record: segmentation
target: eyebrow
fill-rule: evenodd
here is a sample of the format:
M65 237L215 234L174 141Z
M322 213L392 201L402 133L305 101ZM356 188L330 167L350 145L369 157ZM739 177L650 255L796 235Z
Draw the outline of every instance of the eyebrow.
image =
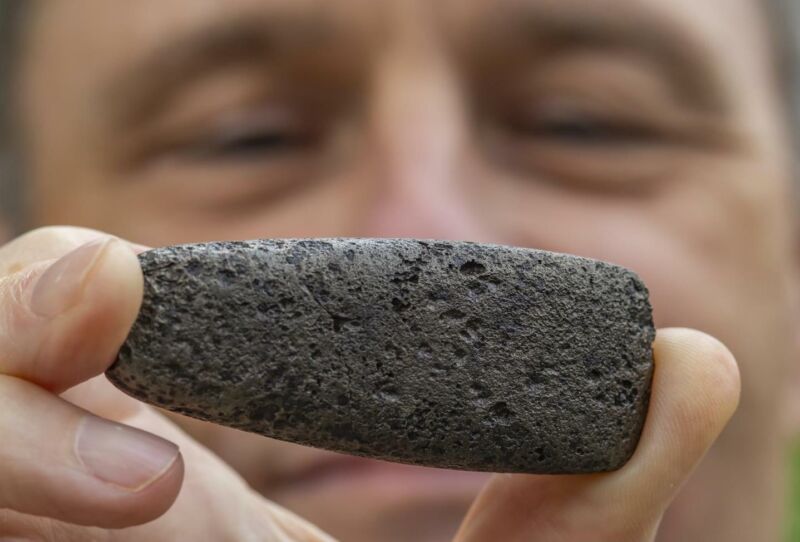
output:
M700 109L712 112L724 111L730 104L730 95L723 86L721 76L706 46L699 37L676 22L636 8L628 4L606 3L602 6L580 3L567 6L552 2L542 5L529 2L517 8L490 15L481 23L478 32L480 42L490 50L494 47L529 53L524 58L528 61L535 59L537 55L549 55L574 51L606 51L629 53L642 57L664 71L675 85L681 96Z
M334 22L320 14L277 13L277 14L234 17L195 29L166 42L114 78L101 95L111 113L111 119L119 124L149 118L161 111L169 96L195 81L217 70L223 70L240 65L264 65L298 53L324 50L340 36L340 30Z

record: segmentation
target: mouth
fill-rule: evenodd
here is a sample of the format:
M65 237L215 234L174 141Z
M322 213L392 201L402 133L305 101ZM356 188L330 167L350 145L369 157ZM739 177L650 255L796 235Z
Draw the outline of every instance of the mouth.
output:
M490 475L486 473L462 471L415 466L333 453L326 453L314 461L299 468L295 471L270 482L271 490L290 493L314 491L321 492L330 489L341 493L350 489L368 493L372 490L383 492L389 490L397 496L412 493L476 495L487 481Z

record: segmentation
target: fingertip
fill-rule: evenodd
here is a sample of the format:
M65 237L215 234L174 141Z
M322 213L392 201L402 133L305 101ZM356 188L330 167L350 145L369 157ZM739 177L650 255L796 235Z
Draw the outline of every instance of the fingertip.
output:
M28 376L33 381L54 392L60 392L102 373L110 366L138 315L143 295L143 276L136 253L127 243L115 238L109 238L101 254L85 278L79 300L67 311L40 325L38 341L41 345L35 357L39 360L34 365L37 369L37 374Z
M141 305L143 289L143 276L135 248L128 243L116 238L110 238L103 259L96 267L87 285L87 302L107 300L112 301L122 308L126 309L128 318L132 323Z
M135 251L126 243L117 239L112 239L101 262L97 266L87 285L81 309L77 312L73 336L83 338L83 344L91 347L79 359L91 360L87 373L81 381L101 373L112 363L120 346L122 345L138 315L143 297L143 274ZM93 339L87 341L87 336Z
M735 411L739 401L740 383L739 371L734 356L724 344L708 334L690 329L674 328L659 330L653 346L655 368L649 409L638 447L630 461L619 471L610 475L604 485L603 495L611 494L628 504L623 508L630 510L657 510L665 508L722 431Z
M184 475L183 455L175 444L153 433L95 416L23 380L10 377L0 377L0 398L16 408L0 410L0 431L6 442L0 455L0 509L6 508L30 515L50 518L76 525L119 528L142 524L154 520L169 510L179 495Z
M662 384L671 388L681 386L694 397L695 401L690 401L688 405L709 414L708 419L716 421L720 431L734 413L739 403L741 387L741 375L733 353L718 339L706 333L697 330L684 328L666 328L658 331L653 347L656 371L662 373Z
M185 466L183 455L179 453L168 469L156 480L137 492L132 493L123 489L114 489L113 494L109 495L107 487L105 492L106 496L102 508L104 510L102 514L94 512L83 520L81 524L111 529L120 529L144 524L159 518L171 509L180 494L185 473Z

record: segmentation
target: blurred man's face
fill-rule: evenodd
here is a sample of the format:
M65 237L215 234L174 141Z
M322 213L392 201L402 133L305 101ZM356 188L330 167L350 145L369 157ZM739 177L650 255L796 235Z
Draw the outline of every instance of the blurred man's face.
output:
M781 517L782 408L789 366L794 357L792 247L788 145L761 7L755 0L417 0L44 0L28 35L22 116L27 132L34 222L90 226L150 245L217 239L299 236L404 236L489 241L569 252L613 261L637 270L651 287L658 324L698 327L729 344L741 363L745 390L739 414L664 521L663 540L772 540ZM354 460L191 423L191 429L246 475L256 488L346 540L438 540L450 535L484 478Z

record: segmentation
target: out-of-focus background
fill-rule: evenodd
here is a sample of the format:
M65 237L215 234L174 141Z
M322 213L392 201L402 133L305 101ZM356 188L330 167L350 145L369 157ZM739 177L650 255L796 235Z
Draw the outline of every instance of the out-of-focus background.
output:
M796 542L800 541L800 445L796 443L792 459L792 481L791 512L789 516L790 525L788 529L787 542Z
M787 537L787 542L796 542L800 541L800 442L795 443L791 461L792 465L791 470L792 481L791 486L791 497L790 501L791 511L789 515L789 525ZM796 28L800 27L800 16L796 16L793 24ZM796 92L800 92L800 89L796 88ZM798 0L789 0L793 2Z
M789 468L783 469L786 446L780 419L789 374L797 363L796 309L788 294L797 285L794 213L786 204L791 185L790 117L800 112L787 81L800 70L774 70L773 64L798 67L788 11L798 0L617 0L610 18L604 4L585 0L555 2L382 0L352 9L349 0L320 3L340 15L335 24L302 10L285 20L298 28L290 33L264 7L272 4L298 7L290 0L205 2L201 11L189 0L110 3L72 0L46 3L50 14L31 36L30 70L25 71L26 114L15 120L27 128L24 152L8 163L37 162L25 172L26 225L68 224L93 228L151 246L215 239L338 236L457 238L543 248L613 261L640 272L651 291L659 327L688 326L711 333L731 348L743 368L743 408L664 523L673 540L769 542L781 539L776 526L788 522L786 540L800 542L800 441L788 455ZM191 427L261 493L347 540L447 540L477 491L467 479L415 483L404 500L391 497L394 482L375 483L368 466L341 465L345 476L333 477L330 458L255 438L232 445L223 433ZM0 183L0 204L21 195L23 183ZM353 483L356 471L374 483L365 490ZM426 538L404 528L430 522ZM5 172L5 145L0 136L0 172ZM0 215L0 241L11 234ZM768 512L790 508L785 520Z

